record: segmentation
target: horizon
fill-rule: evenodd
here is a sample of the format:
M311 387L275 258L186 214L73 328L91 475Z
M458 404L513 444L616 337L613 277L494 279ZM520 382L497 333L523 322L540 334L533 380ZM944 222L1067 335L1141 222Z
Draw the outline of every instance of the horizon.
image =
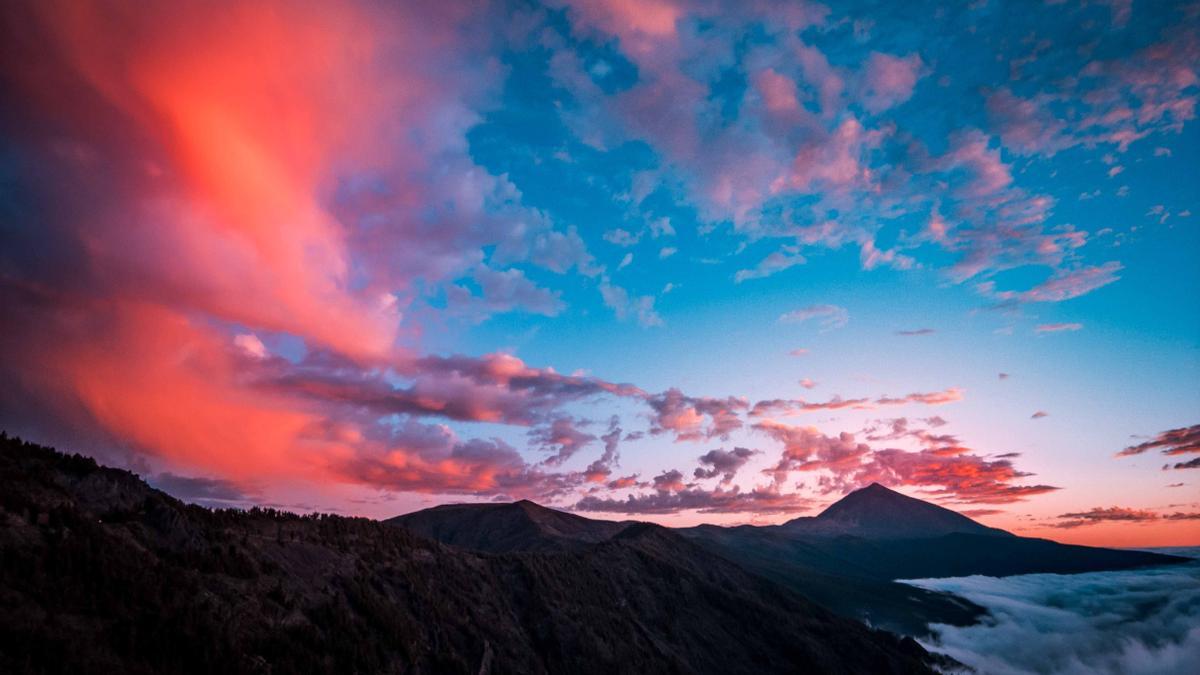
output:
M479 0L471 3L234 4L219 14L202 2L152 4L50 1L0 7L0 140L0 377L0 430L132 472L182 501L388 518L440 504L526 500L589 518L690 525L774 524L813 514L873 483L1019 535L1114 548L1200 546L1200 188L1200 123L1200 9L1193 2L1032 3L1016 12L999 0L883 11L873 2Z

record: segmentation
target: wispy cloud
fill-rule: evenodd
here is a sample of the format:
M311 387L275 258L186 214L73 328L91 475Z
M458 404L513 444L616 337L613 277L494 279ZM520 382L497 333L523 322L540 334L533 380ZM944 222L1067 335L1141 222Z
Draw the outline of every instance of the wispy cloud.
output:
M849 312L844 308L836 305L823 304L808 306L782 314L779 318L779 323L801 323L811 320L817 320L822 330L826 331L845 326L849 320Z
M1069 323L1059 323L1041 324L1035 327L1036 332L1040 334L1048 333L1080 331L1083 327L1083 323L1071 322Z

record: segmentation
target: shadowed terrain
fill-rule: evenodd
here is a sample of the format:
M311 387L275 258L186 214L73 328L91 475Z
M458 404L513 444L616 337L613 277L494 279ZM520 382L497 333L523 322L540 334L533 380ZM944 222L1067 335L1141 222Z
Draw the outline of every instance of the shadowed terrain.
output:
M644 523L620 526L546 514L529 504L516 507L553 520L556 536L595 542L539 552L477 553L439 543L387 523L325 515L301 516L273 510L219 511L188 505L149 487L132 473L97 466L94 461L0 436L0 671L7 673L384 673L609 673L613 672L708 673L818 672L927 673L935 659L915 643L835 615L774 582L749 573L670 530Z
M917 636L927 634L930 622L964 627L978 621L986 610L965 598L897 583L896 579L980 574L998 576L1039 572L1067 573L1119 569L1180 562L1184 559L1143 552L1065 545L1047 540L1018 537L1006 531L983 525L953 511L874 484L847 495L815 517L797 518L782 525L723 527L708 525L675 530L707 550L789 588L833 611L886 629ZM473 550L495 552L576 550L617 535L634 523L593 520L523 501L514 503L443 505L387 520L441 542Z
M987 527L951 510L873 484L849 494L815 517L798 518L778 526L726 528L706 525L679 531L750 570L779 582L840 613L907 634L924 635L930 622L961 626L971 624L983 614L983 608L963 598L894 582L898 579L974 575L1002 576L1040 572L1069 573L1122 569L1185 562L1183 558L1152 553L1059 544L1049 540L1019 537L1003 530Z

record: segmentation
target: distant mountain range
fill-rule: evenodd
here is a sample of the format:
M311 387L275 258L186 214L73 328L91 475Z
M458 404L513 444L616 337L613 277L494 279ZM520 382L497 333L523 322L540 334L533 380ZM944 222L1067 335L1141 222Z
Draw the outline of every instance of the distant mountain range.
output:
M677 532L651 524L593 521L526 503L443 507L398 519L405 527L358 518L303 516L267 509L215 511L186 504L148 486L135 475L0 435L0 672L7 673L723 673L930 673L950 660L925 652L917 643L834 614L779 583L749 571Z
M968 625L980 619L984 608L958 597L897 583L897 579L981 574L996 576L1043 572L1069 573L1130 568L1187 561L1154 553L1065 545L1048 540L1019 537L1003 530L982 525L956 512L874 484L847 495L815 517L798 518L778 526L700 526L675 531L712 553L797 592L838 613L908 635L923 635L931 622ZM636 523L593 520L524 502L444 505L386 520L437 541L473 550L497 553L580 550L617 535Z

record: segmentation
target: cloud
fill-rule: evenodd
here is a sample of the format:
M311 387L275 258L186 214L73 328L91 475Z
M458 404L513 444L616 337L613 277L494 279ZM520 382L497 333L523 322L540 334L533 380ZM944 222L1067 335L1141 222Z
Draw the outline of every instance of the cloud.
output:
M447 302L449 307L470 314L477 314L480 320L491 314L519 310L551 317L556 316L565 309L565 304L561 299L561 293L539 287L519 269L496 270L485 266L481 266L472 273L472 278L481 291L479 296L474 295L470 289L460 285L451 285L447 291Z
M991 126L925 138L894 114L928 90L921 78L945 56L892 48L894 55L815 38L837 28L835 11L804 3L574 3L500 22L501 6L448 3L247 5L214 14L204 2L182 1L133 13L103 2L9 4L4 9L0 135L13 140L5 161L5 226L0 233L0 301L7 323L0 340L0 419L62 444L129 448L171 475L211 475L239 486L254 477L352 483L428 493L559 495L565 489L638 479L612 478L622 426L588 430L569 406L616 399L651 410L651 432L691 441L724 438L743 426L744 399L690 396L675 388L654 396L634 386L531 366L508 354L434 356L449 318L481 320L501 311L557 317L579 298L605 304L618 320L662 326L654 296L614 284L589 247L619 245L622 264L640 242L667 255L676 226L652 204L674 202L697 214L699 232L758 246L767 256L733 276L744 283L802 263L814 250L851 248L863 269L917 267L929 247L954 281L976 280L994 295L1047 303L1076 297L1115 280L1121 264L1084 262L1085 231L1052 223L1054 199L1022 188L1024 164L1013 166L1012 154L1044 154L1051 145L1121 151L1151 133L1179 132L1194 114L1196 37L1178 28L1131 54L1106 42L1046 99L985 87ZM544 121L565 135L552 157L518 145L498 166L485 161L476 138L506 105L506 83L528 75L505 54L546 54L546 75L563 97ZM484 423L524 427L557 464L603 440L604 452L582 472L551 473L483 430ZM566 172L568 166L604 167L567 187L575 214L547 207L521 158ZM893 398L784 402L797 410L949 402L962 395L949 391ZM780 317L830 330L847 324L846 308L813 304ZM600 184L625 213L598 212L602 228L574 216L591 207L573 188ZM997 272L1027 265L1048 269L1045 281L1029 290L995 291ZM612 87L584 51L604 47L606 63L628 62L631 78ZM712 504L786 504L792 495L722 491ZM645 156L633 178L604 163L620 147ZM926 229L917 238L880 236L883 227L907 216ZM930 458L962 447L925 435ZM726 74L747 84L731 94L716 85Z
M814 427L800 427L782 424L771 420L765 420L754 425L754 429L763 433L784 446L778 463L770 470L775 476L775 483L781 484L789 471L806 471L818 469L828 469L840 474L856 470L861 464L861 460L872 451L866 444L857 442L853 434L843 432L836 436L827 436Z
M694 470L693 476L697 479L710 479L721 475L723 484L732 480L740 468L746 464L758 451L742 447L736 447L731 451L720 449L712 450L699 457L699 462L702 466Z
M646 401L655 413L650 430L651 434L673 433L677 441L691 441L716 438L726 439L731 432L744 426L738 414L750 406L745 399L732 397L720 398L688 396L675 387L665 392L651 396Z
M1059 521L1051 526L1057 528L1070 529L1107 522L1146 522L1164 520L1182 521L1187 520L1200 520L1200 513L1186 513L1182 512L1162 513L1150 510L1132 509L1124 507L1111 507L1105 508L1095 507L1088 511L1062 514L1058 516Z
M1035 95L1023 98L1002 87L986 100L989 116L1008 148L1021 154L1049 156L1075 146L1106 145L1124 153L1132 143L1156 133L1176 132L1195 116L1196 58L1199 48L1195 31L1166 31L1161 41L1150 44L1132 53L1109 59L1096 59L1082 64L1078 77L1064 78L1048 83Z
M1116 261L1097 266L1059 271L1045 281L1029 290L1020 293L1010 292L991 292L995 297L1007 302L1059 302L1079 297L1116 281L1120 278L1117 274L1124 267Z
M754 268L739 270L734 278L736 284L751 279L764 278L797 265L803 264L807 261L803 256L797 253L796 247L791 247L789 251L775 251L763 258Z
M1044 333L1067 332L1077 331L1083 329L1083 323L1059 323L1041 324L1036 327L1035 331L1040 334Z
M1143 522L1157 519L1161 516L1152 511L1131 509L1122 507L1097 508L1084 512L1067 513L1057 516L1062 521L1057 523L1053 527L1064 528L1073 528L1110 521L1125 522Z
M947 592L984 606L990 614L981 623L964 627L934 625L935 637L921 642L928 649L945 653L979 672L1021 675L1036 673L1104 673L1114 675L1182 675L1193 670L1200 644L1200 565L1193 564L1126 571L1068 575L1040 574L999 578L979 576L908 581L912 585L929 590Z
M923 436L933 447L914 452L894 448L874 449L846 431L830 437L814 427L792 426L768 419L753 424L754 429L783 445L778 463L766 472L773 474L776 485L783 483L791 471L823 472L817 483L823 493L844 492L876 482L886 485L904 485L924 488L932 494L960 503L998 504L1014 502L1060 489L1050 485L1015 485L1015 481L1032 475L1016 470L1008 459L988 460L972 453L971 449L957 444L957 439ZM899 418L892 423L893 434L881 440L910 434L906 418ZM950 441L954 445L944 445L941 441Z
M971 518L975 518L1006 513L1006 511L999 509L994 509L985 508L981 509L964 509L959 512Z
M755 403L749 414L753 417L761 417L777 415L788 416L823 410L836 410L845 409L868 410L883 406L896 406L912 404L941 405L961 401L964 396L964 391L956 386L939 392L912 393L899 397L882 396L875 399L864 398L844 399L838 395L825 402L808 402L801 399L776 399L759 401Z
M895 334L899 336L920 336L932 334L936 332L933 328L920 328L919 329L905 330L901 330L895 331Z
M622 435L622 430L620 426L620 418L614 414L610 419L608 431L599 438L605 443L601 457L591 463L584 472L586 480L593 482L604 482L612 472L613 467L619 462L619 445Z
M825 304L826 305L811 305L782 314L779 318L780 323L801 323L813 319L818 321L822 330L830 330L845 326L849 320L849 314L846 309L838 306Z
M987 460L977 455L967 454L968 448L956 448L952 455L934 449L911 452L889 448L874 452L871 461L854 473L852 483L858 486L880 481L883 485L940 486L934 493L964 503L1004 504L1055 491L1061 488L1044 484L1030 485L1014 485L1014 481L1031 476L1028 472L1017 471L1008 459Z
M633 317L641 327L657 327L665 324L654 308L655 298L652 294L638 297L631 297L626 289L612 284L606 276L601 281L599 288L604 304L612 310L618 320L623 321Z
M580 430L579 426L585 426L587 423L565 416L554 419L549 425L533 428L528 433L530 440L539 447L554 454L545 460L546 464L553 466L560 465L579 451L597 439L595 435Z
M818 383L808 378L804 378L799 381L799 385L807 389L812 389L816 387Z
M16 385L0 396L4 420L68 447L111 445L149 456L176 475L201 472L240 484L250 478L355 482L422 491L498 490L507 485L552 485L493 440L461 440L413 417L531 424L548 419L560 404L607 388L500 357L427 359L414 354L424 321L405 322L440 296L484 312L523 309L551 316L563 308L558 292L535 285L526 271L594 276L598 271L578 231L556 231L544 214L524 207L513 184L475 164L462 139L478 119L466 104L498 92L496 74L480 51L493 27L473 12L447 5L309 5L282 12L260 3L213 14L203 3L185 2L131 13L105 3L51 3L4 8L5 54L2 135L20 139L11 189L28 197L7 214L0 301L16 328L4 332L0 372ZM11 40L7 26L22 25L30 39ZM38 64L40 77L9 78Z
M1043 411L1039 410L1031 415L1031 419L1038 419L1043 418L1048 416L1048 413Z
M902 58L874 51L867 60L863 89L864 106L871 112L879 112L908 100L911 95L923 68L922 58L914 54Z
M717 487L710 491L694 487L683 488L676 491L660 491L628 496L622 499L587 496L578 501L571 509L577 511L634 514L667 514L690 510L711 514L718 513L791 514L806 511L812 507L811 501L797 494L779 492L771 488L756 488L746 491L735 485L728 489Z
M952 387L943 391L926 393L911 393L899 398L883 397L876 400L877 405L903 405L913 403L929 405L940 405L960 401L964 396L964 391L957 387Z
M624 229L617 228L617 229L606 231L602 237L607 241L615 245L625 247L636 245L640 239L640 235L635 235Z
M1187 427L1181 427L1161 432L1150 440L1136 445L1130 446L1117 453L1118 457L1137 455L1152 450L1158 450L1165 455L1178 455L1192 453L1200 453L1200 424Z
M234 345L248 355L260 359L268 357L268 350L258 337L252 334L238 334L233 339Z
M844 399L839 396L835 396L826 402L812 403L799 399L778 399L757 401L749 414L753 417L775 416L776 415L789 416L807 412L822 410L835 410L847 408L860 409L872 409L875 405L867 398L849 399Z

